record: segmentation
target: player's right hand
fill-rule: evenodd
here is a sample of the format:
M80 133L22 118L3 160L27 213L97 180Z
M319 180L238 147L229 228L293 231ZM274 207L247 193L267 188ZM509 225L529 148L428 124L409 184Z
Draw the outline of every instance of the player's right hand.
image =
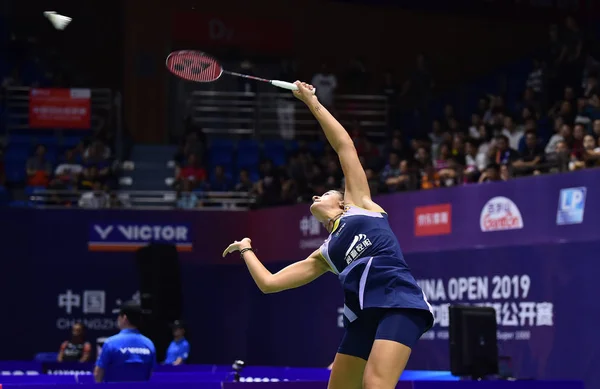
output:
M293 92L294 96L300 100L307 104L311 101L317 99L316 95L315 95L313 86L304 82L296 81L294 84L298 86L298 90Z

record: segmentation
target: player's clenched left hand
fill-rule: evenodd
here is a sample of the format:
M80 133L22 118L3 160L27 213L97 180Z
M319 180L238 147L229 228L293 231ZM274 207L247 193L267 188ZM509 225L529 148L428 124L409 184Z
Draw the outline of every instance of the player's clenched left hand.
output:
M294 84L298 87L298 91L293 91L294 96L305 103L308 104L311 100L316 99L314 87L311 85L304 82L296 81Z
M224 257L228 254L237 251L239 251L245 248L250 248L251 246L251 239L246 237L247 238L244 238L240 241L235 241L228 246L224 251L222 255Z

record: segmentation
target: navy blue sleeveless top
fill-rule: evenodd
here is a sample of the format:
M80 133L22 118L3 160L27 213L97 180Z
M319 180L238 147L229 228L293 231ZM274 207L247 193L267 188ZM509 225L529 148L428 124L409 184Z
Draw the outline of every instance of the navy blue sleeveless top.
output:
M363 309L376 307L385 308L408 308L432 311L423 292L412 275L405 261L398 241L389 224L387 214L371 211L354 206L347 206L342 216L335 222L333 231L320 248L320 252L334 273L338 275L343 288L345 297L344 314L349 322L354 321Z

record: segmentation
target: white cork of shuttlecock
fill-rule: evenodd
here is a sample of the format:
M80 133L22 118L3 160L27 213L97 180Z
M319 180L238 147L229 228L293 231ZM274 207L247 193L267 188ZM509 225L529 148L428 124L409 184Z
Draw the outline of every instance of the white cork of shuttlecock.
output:
M58 14L54 11L46 11L45 10L44 15L51 23L57 30L64 30L70 22L71 22L72 18L62 15Z

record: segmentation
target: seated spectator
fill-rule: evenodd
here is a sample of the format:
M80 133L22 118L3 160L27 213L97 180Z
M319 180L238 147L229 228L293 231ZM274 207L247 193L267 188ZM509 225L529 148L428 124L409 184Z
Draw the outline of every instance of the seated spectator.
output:
M439 120L434 120L432 123L432 129L429 134L429 138L431 142L432 146L431 147L433 158L437 158L438 153L440 145L443 143L444 139L443 135L443 131L441 123ZM414 147L412 148L416 151L418 148L418 146Z
M451 154L451 158L454 158L457 163L464 165L465 155L464 156L465 151L465 147L464 143L466 138L462 132L458 132L453 135L453 137Z
M450 157L448 161L447 167L438 171L441 186L448 187L455 186L459 182L460 172L459 165L455 157Z
M600 119L596 119L598 120L594 120L592 126L592 134L596 139L600 139Z
M80 208L95 209L109 208L111 201L110 196L106 192L101 182L99 181L94 182L92 187L92 191L86 192L82 194L80 198L78 203Z
M207 177L206 170L199 165L197 158L195 154L190 154L188 157L187 164L179 170L179 173L177 179L179 185L185 180L190 181L192 188L197 188L201 186L205 182Z
M440 146L438 154L438 158L434 161L434 165L437 171L439 171L448 167L449 161L450 156L451 158L451 147L449 143L445 142L440 145Z
M471 124L469 128L469 132L468 134L471 138L478 139L480 135L479 130L479 126L483 123L481 117L478 113L473 113L471 116Z
M256 186L259 201L261 205L278 205L281 199L282 187L280 172L276 170L270 160L265 160L260 167L260 173L261 177ZM322 173L320 168L315 163L313 171L314 174L312 182L314 186L320 186L319 188L325 188L325 177Z
M600 147L597 147L596 140L593 136L588 134L589 135L585 135L583 142L583 149L581 154L573 159L573 153L572 156L572 161L570 165L570 170L575 170L594 167L599 165L600 160Z
M101 178L98 173L98 169L94 166L83 169L83 173L80 176L79 189L86 189L91 190L93 187L95 182L102 182Z
M479 145L477 151L477 166L479 171L481 172L485 170L488 164L490 153L491 148L496 144L492 137L487 125L479 125Z
M512 176L512 172L511 169L508 164L504 164L500 166L500 180L504 181L508 181Z
M425 190L430 189L439 188L441 185L440 181L440 177L433 165L430 162L425 164L423 173L421 179L421 189Z
M325 176L326 182L327 187L331 190L335 190L341 187L341 179L343 178L343 174L340 167L339 162L333 159L329 160L326 166Z
M394 138L393 136L388 153L389 153L393 152L397 154L400 159L406 159L407 157L400 137L395 136Z
M586 133L585 127L581 124L575 124L573 128L573 134L571 142L571 150L573 154L574 154L576 158L582 158L583 148L584 150L583 144L583 140Z
M232 184L230 179L226 175L223 166L217 165L219 166L215 166L214 172L212 177L210 178L210 182L209 186L211 191L215 191L224 192L230 191L232 188Z
M239 174L239 180L235 187L235 191L240 192L250 192L252 191L254 187L254 183L251 181L250 176L248 170L244 169L242 169Z
M193 209L197 208L200 204L198 199L196 195L191 190L192 188L190 180L183 180L180 189L178 193L177 206L180 209Z
M46 158L46 148L42 145L38 145L35 150L35 154L27 160L26 170L28 178L27 183L30 186L36 186L45 187L48 185L51 172L51 165Z
M560 140L560 141L556 143L555 148L552 152L546 154L546 158L548 162L551 166L551 172L564 172L569 170L570 154L570 150L567 144L564 140Z
M389 158L389 162L385 167L381 174L381 181L388 192L394 192L408 190L411 186L411 181L408 169L408 163L406 160L400 161L399 156L395 153L390 153Z
M68 150L65 154L65 158L63 162L56 167L54 174L55 174L55 179L51 182L52 189L64 189L75 186L79 182L79 178L83 171L83 166L75 161L75 156L73 150Z
M499 181L501 180L500 171L500 165L496 163L492 163L487 166L485 170L481 175L479 179L479 183L488 182L494 182Z
M493 162L499 165L504 164L510 164L519 158L518 151L509 147L509 138L503 135L499 135L501 136L496 137L496 143L495 147L491 149L492 162Z
M379 178L377 174L373 169L367 168L365 170L365 176L366 174L368 184L372 195L374 196L378 194L379 194L380 190L381 187ZM343 183L345 188L345 180L343 179Z
M553 153L556 147L556 143L565 139L562 135L564 131L563 128L565 124L562 118L557 118L553 120L553 128L554 132L545 147L545 154Z
M419 171L423 172L425 169L426 165L430 164L431 163L430 156L429 152L427 150L424 146L420 146L417 150L415 157L416 167Z
M110 148L104 144L105 143L100 140L96 138L84 152L83 155L83 159L102 160L109 160L111 153Z
M534 131L530 131L525 134L525 139L526 146L523 154L520 155L518 159L513 162L512 166L517 174L522 175L527 175L540 173L538 170L540 166L538 166L544 162L544 151L542 147L538 142L537 136Z
M466 183L473 182L477 182L480 173L478 159L479 154L477 152L477 142L473 139L468 139L465 144L465 160L464 179Z
M519 146L519 142L524 135L524 131L523 127L516 124L511 116L505 116L504 121L504 127L502 131L502 135L506 136L509 142L509 146L511 149L518 150Z
M579 98L577 101L577 114L575 118L575 124L582 124L586 128L590 128L591 122L590 112L586 109L587 107L587 100L584 98Z
M72 327L70 340L65 341L61 344L57 359L58 362L79 362L83 363L91 361L91 356L92 348L90 343L85 341L85 326L81 323L75 323Z
M84 159L84 176L88 177L91 175L90 171L95 170L96 172L97 180L100 180L104 185L109 179L110 173L110 164L109 160L105 156L104 147L101 142L96 142L94 147L89 147L85 154Z

